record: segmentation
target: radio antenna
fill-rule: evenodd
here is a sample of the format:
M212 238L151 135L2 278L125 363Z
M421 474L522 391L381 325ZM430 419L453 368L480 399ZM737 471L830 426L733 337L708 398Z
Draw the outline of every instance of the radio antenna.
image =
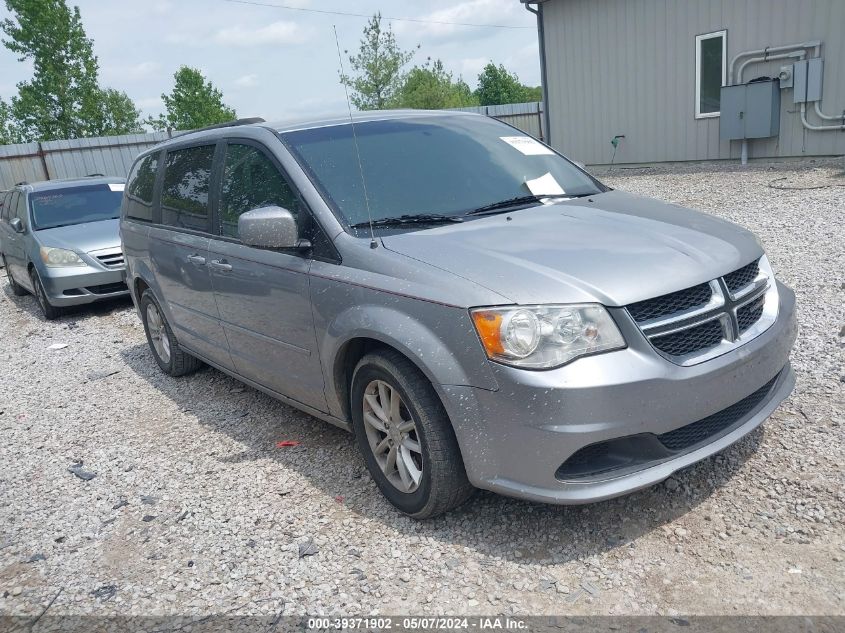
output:
M378 245L374 235L374 231L373 222L363 168L351 106L347 86L343 79L345 75L343 65L342 57L336 27L334 24L333 26L340 68L341 76L341 82L344 87L349 117L357 159L363 190L371 237L370 249L375 249Z

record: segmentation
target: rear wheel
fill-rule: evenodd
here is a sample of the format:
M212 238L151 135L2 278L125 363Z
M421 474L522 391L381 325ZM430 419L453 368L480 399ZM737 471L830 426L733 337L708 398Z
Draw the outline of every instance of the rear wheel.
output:
M4 256L3 258L3 262L6 272L8 282L12 291L13 295L18 296L23 296L27 293L26 289L18 284L14 279L7 263Z
M34 292L35 297L45 319L48 320L54 320L61 316L62 312L61 308L56 307L51 304L36 270L33 267L30 271L30 277Z
M199 360L185 352L179 345L156 299L150 290L145 290L142 295L139 306L149 346L158 365L167 375L178 377L195 371L203 364Z
M445 410L431 384L409 360L394 351L387 350L367 354L358 364L353 375L351 394L351 402L354 432L369 471L384 496L398 509L415 518L429 518L455 508L469 498L474 490L467 478L457 441Z

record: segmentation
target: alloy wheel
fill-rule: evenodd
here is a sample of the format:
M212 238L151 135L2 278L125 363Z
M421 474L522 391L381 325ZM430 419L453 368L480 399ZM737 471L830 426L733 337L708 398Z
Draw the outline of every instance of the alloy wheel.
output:
M423 472L423 457L416 425L411 414L398 391L387 382L380 380L373 380L365 388L363 402L363 421L369 446L375 459L388 481L396 488L404 493L412 493L419 487Z
M147 326L151 342L155 351L164 363L169 363L171 354L170 345L170 340L167 334L163 319L156 306L152 302L146 308Z

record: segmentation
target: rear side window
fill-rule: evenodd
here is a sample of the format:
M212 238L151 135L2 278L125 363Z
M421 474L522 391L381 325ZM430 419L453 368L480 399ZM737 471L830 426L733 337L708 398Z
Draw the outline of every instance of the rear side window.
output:
M214 144L169 151L166 156L164 179L161 197L162 223L170 226L208 232L210 228L209 205L209 193L213 159L215 148Z
M125 199L126 203L126 216L133 219L150 222L153 218L152 214L153 208L152 206L156 176L159 160L159 154L154 154L146 157L135 164L127 182Z
M6 192L0 192L0 220L8 220L8 208L6 202L11 196L11 194Z
M269 158L261 151L254 146L233 143L228 145L225 158L220 213L220 234L225 236L238 238L238 219L241 214L254 209L270 206L278 206L289 210L298 220L299 212L299 203L297 197L283 176Z

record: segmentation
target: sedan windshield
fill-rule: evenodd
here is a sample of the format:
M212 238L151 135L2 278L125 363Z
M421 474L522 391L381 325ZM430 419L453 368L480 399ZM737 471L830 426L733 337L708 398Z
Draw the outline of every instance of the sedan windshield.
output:
M32 229L39 230L118 218L120 214L123 184L96 184L43 191L30 194L30 201L32 217Z
M556 199L589 195L606 190L601 184L541 143L511 127L487 117L462 115L444 116L421 116L356 123L357 151L354 142L352 125L346 124L282 133L282 138L332 207L351 227L368 222L367 199L373 221L420 216L464 216L480 209L505 209L539 204L545 195Z

